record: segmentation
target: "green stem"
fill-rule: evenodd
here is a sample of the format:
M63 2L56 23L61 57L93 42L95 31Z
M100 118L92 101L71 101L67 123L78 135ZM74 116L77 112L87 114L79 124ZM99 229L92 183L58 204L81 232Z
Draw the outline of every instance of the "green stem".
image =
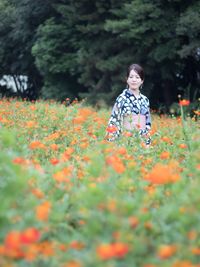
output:
M184 116L183 106L179 106L181 107L181 116L182 126L183 134L185 138L186 143L188 147L188 150L191 151L190 141L189 140L186 130L186 128Z

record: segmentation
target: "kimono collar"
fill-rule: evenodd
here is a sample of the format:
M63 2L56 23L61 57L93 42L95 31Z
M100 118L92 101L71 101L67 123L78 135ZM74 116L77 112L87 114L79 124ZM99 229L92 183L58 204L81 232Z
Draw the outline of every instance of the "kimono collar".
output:
M139 95L140 96L136 97L133 92L130 92L132 91L128 88L127 87L126 93L127 97L133 96L135 99L140 99L142 96L140 92L139 91Z

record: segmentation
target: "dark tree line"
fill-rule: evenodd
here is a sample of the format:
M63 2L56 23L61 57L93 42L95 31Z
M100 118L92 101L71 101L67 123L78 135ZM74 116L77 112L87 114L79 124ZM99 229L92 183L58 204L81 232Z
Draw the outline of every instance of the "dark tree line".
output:
M168 106L177 100L178 93L194 101L199 96L200 76L200 2L196 0L187 1L177 0L92 0L81 0L77 1L67 0L0 0L0 79L4 75L10 75L16 78L20 75L28 76L26 91L18 84L16 95L30 99L35 99L40 97L61 100L78 96L85 97L92 103L102 100L110 104L116 96L125 86L126 69L129 64L136 63L143 65L146 73L144 92L149 96L153 106L163 103ZM1 87L1 95L8 95L12 92Z

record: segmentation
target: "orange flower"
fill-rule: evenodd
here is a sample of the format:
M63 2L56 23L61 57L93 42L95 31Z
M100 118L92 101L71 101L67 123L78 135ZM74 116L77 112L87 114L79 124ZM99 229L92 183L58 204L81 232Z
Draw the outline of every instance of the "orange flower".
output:
M139 223L139 221L137 217L133 216L129 217L128 221L129 219L129 223L131 227L132 228L136 228Z
M57 151L58 149L58 145L54 143L55 144L51 144L50 147L52 150Z
M24 252L22 250L21 237L21 233L18 231L12 231L8 233L5 239L4 244L5 244L4 249L5 255L12 258L20 258L24 257Z
M26 246L24 258L25 260L31 262L33 261L38 257L39 253L39 249L38 244L33 243L33 244L28 245L30 246Z
M33 128L37 126L37 123L34 121L27 121L26 123L26 127L29 128Z
M189 231L187 235L189 240L195 240L197 237L197 232L194 230L190 230L192 231Z
M200 255L200 247L196 247L192 248L192 254L196 255Z
M181 106L188 106L190 103L190 101L185 99L181 100L179 102L180 107Z
M55 158L51 158L53 159L50 159L50 163L53 165L57 165L59 163L59 159Z
M48 241L45 241L43 242L37 245L39 245L39 250L42 255L49 257L49 256L53 256L55 253L53 243Z
M164 259L166 259L171 257L176 253L177 249L178 248L174 245L163 245L159 247L158 254L159 258Z
M167 151L163 151L160 155L160 158L163 159L169 159L170 155L171 154Z
M119 242L112 244L112 245L114 252L114 254L116 258L124 258L124 257L128 252L129 250L128 245L120 242Z
M51 203L47 201L45 202L44 202L40 205L36 207L36 216L38 220L43 221L47 221L48 219L49 214L51 207Z
M115 242L117 243L107 244L103 244L98 246L96 252L97 250L97 254L101 260L107 260L113 258L124 258L126 254L127 254L129 250L128 245L120 242Z
M114 169L118 174L122 174L125 170L125 167L123 163L121 162L115 162L117 163L113 163L112 165Z
M68 161L71 157L74 151L74 148L70 147L68 147L61 156L63 161Z
M166 136L164 136L160 139L163 141L169 144L172 144L172 142L170 138Z
M85 117L81 116L78 116L74 118L73 121L74 124L83 124L81 123L85 122Z
M15 249L20 247L21 245L21 233L18 231L12 231L8 233L6 237L4 242L6 247L11 249Z
M172 266L173 267L196 267L199 265L194 265L189 261L179 261L175 262Z
M124 131L123 134L123 136L128 137L132 137L133 134L129 131Z
M120 158L116 156L113 155L106 158L106 163L112 166L115 171L120 174L124 172L125 170L125 166Z
M102 244L98 246L96 251L98 256L99 256L99 258L103 260L107 260L113 258L114 256L114 252L112 246L109 244Z
M21 233L21 238L20 236L21 241L23 244L27 244L37 242L40 238L40 233L36 228L32 227L33 228L28 228Z
M117 127L114 125L109 125L106 130L108 133L112 133L111 134L116 132L117 131Z
M118 154L122 155L126 155L127 153L127 151L125 147L120 147L117 151Z
M30 143L29 148L33 150L34 149L45 149L46 148L44 144L43 144L39 141L34 141Z
M200 110L195 110L193 111L196 115L200 116Z
M32 194L33 194L38 198L40 199L44 197L44 193L39 189L38 188L34 188L31 190Z
M69 247L76 250L80 250L84 248L85 246L86 245L82 242L75 240L73 241L69 244Z
M21 157L17 157L13 159L13 163L21 165L19 164L24 165L27 163L27 160Z
M180 176L176 168L174 168L175 166L176 165L176 167L178 167L176 163L174 166L173 161L171 164L165 165L158 163L154 166L150 172L145 175L145 179L154 184L163 184L172 183L177 181L180 180Z
M80 262L73 260L74 261L70 261L64 265L62 266L65 267L82 267L82 264Z
M187 148L187 145L185 144L181 144L180 143L179 148L183 149Z

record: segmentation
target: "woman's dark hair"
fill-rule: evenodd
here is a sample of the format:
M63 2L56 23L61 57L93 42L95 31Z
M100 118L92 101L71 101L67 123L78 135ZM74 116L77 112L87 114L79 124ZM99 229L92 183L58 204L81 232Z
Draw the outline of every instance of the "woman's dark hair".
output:
M140 65L136 64L133 64L129 66L127 72L127 78L128 78L131 71L133 70L140 76L141 80L144 80L144 71L142 67Z

